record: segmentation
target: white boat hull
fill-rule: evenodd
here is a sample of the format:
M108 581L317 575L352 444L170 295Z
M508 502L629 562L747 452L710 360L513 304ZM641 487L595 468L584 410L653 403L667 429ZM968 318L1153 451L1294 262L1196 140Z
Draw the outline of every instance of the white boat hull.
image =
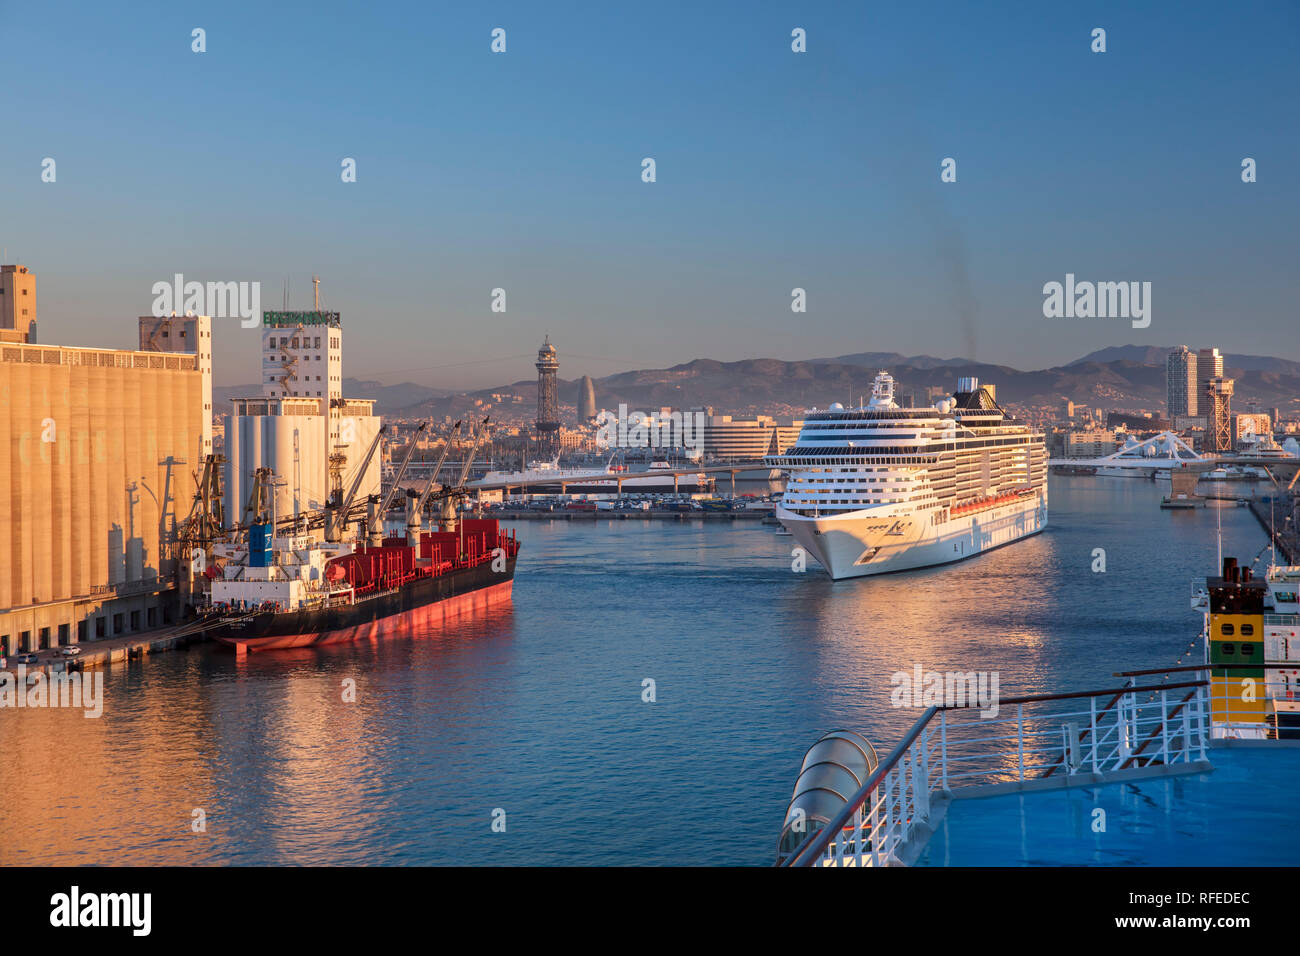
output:
M979 512L954 518L939 526L931 525L929 513L898 513L894 508L871 508L829 517L803 517L778 506L777 517L805 551L836 580L928 567L962 560L1043 531L1048 521L1046 491Z

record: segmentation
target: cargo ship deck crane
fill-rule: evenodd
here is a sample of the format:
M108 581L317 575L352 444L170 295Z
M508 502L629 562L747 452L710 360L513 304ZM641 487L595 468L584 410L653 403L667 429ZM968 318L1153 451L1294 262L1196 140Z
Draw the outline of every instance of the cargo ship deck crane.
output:
M413 456L419 440L429 427L430 422L426 421L421 423L416 432L411 438L408 448L388 490L379 501L378 507L367 511L367 540L370 547L379 547L383 543L383 524L387 509L391 502ZM372 498L369 503L373 506L376 499Z
M442 488L437 495L441 501L440 523L443 531L455 531L457 523L455 505L457 499L467 494L464 486L479 446L486 434L490 416L486 416L483 420L478 429L473 443L465 459L459 476L454 486Z
M462 421L457 421L448 435L442 453L423 490L417 493L413 491L408 495L407 506L407 539L408 545L417 549L417 558L426 557L420 551L421 543L420 538L423 510L436 485L440 491L444 487L438 483L437 479L452 447L452 442L461 430Z
M347 494L340 500L333 501L327 506L326 527L326 541L339 542L347 525L354 500L363 478L388 426L384 425L379 428L355 475Z

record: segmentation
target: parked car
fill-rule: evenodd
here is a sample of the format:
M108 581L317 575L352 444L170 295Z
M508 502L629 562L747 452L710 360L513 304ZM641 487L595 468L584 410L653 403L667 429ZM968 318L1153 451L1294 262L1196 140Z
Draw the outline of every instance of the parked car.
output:
M79 645L70 645L60 648L60 654L65 657L75 657L81 653L81 649Z
M35 664L38 659L36 653L26 652L16 654L15 659L16 664Z

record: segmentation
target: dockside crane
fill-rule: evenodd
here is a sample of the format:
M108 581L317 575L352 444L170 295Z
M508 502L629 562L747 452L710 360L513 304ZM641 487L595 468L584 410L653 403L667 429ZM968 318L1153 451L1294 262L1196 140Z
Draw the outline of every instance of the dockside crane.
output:
M382 545L383 537L383 522L388 508L404 475L416 449L419 440L428 429L430 423L426 421L421 423L410 441L408 448L387 492L379 501L378 507L369 508L367 514L367 540L370 547L378 547ZM376 498L372 497L369 502L371 506L375 505Z
M180 524L177 531L177 539L179 543L178 568L181 608L194 604L195 576L205 573L213 557L213 542L225 536L225 521L220 482L221 469L226 461L222 455L209 454L204 457L202 477L194 473L196 488L189 514Z
M332 495L326 510L326 540L332 542L340 541L350 519L354 500L363 478L388 426L383 424L379 429L357 471L347 494L340 499Z
M426 557L421 551L421 530L423 511L435 487L441 490L443 486L437 481L438 477L451 449L453 441L460 432L462 421L457 421L448 435L442 453L423 490L419 492L412 491L408 494L407 505L407 541L409 546L416 548L416 558Z
M254 470L253 480L248 499L243 514L245 525L270 523L272 515L272 509L271 468L261 467Z

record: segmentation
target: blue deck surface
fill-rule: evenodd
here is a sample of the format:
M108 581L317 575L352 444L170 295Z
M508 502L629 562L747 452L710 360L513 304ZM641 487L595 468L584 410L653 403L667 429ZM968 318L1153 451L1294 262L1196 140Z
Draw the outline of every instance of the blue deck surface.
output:
M1126 866L1293 866L1300 855L1300 748L1272 747L1213 747L1207 752L1215 767L1214 772L1036 793L953 800L942 823L917 861L917 866L1060 866L1083 865ZM1105 832L1093 832L1095 809L1104 810Z

